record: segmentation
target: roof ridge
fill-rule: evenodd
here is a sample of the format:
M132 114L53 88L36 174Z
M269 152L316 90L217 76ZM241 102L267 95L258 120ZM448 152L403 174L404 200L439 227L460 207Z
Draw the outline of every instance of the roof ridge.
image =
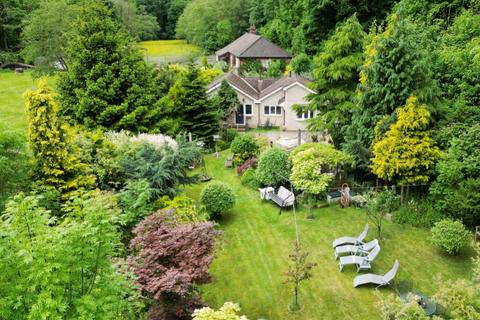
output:
M246 79L246 78L239 76L239 78L251 88L257 92L258 93L262 91L255 88L251 85L250 84Z
M281 76L283 77L275 78L269 78L272 80L276 80L274 81L268 86L261 90L261 92L265 91L266 90L272 86L285 78L285 76Z
M240 53L238 56L242 55L242 54L255 44L258 40L262 38L262 36L255 34L253 35L257 36L257 39L253 42L247 47L242 51Z

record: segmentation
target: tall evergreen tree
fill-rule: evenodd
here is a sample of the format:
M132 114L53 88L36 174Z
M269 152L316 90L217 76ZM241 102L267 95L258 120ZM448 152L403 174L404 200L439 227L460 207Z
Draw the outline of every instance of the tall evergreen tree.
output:
M318 52L318 44L328 37L336 27L338 23L342 22L356 12L359 21L365 26L370 25L372 21L378 20L382 21L390 10L394 2L391 0L344 0L340 1L330 0L323 0L321 1L305 1L305 12L302 24L302 28L304 35L305 41L304 45L306 53L310 54Z
M60 192L67 192L82 188L91 188L95 180L93 176L84 174L87 169L86 165L81 163L75 155L69 142L69 135L67 129L58 116L58 107L53 91L44 81L40 81L36 91L30 91L25 94L26 106L26 111L29 123L28 132L28 139L33 155L34 160L33 173L36 180L50 188Z
M173 105L173 111L180 120L180 131L192 133L193 137L209 143L213 140L213 135L217 133L219 128L219 113L215 106L208 99L205 88L205 84L199 76L199 69L191 63L185 75L181 77L171 89L169 93L169 97Z
M69 35L66 51L69 71L61 76L58 85L62 107L62 113L70 118L75 122L91 128L98 127L117 130L124 129L135 131L145 131L155 125L160 116L160 108L155 105L158 99L155 85L153 68L146 65L139 50L123 28L113 19L111 10L106 7L102 0L94 0L84 6L76 22L76 31Z
M309 123L309 130L316 131L327 129L337 147L344 141L345 125L349 124L351 119L351 112L355 107L355 91L359 77L359 69L363 61L363 44L366 34L354 14L342 25L338 27L333 35L324 43L322 51L314 60L314 71L313 69L314 80L310 86L317 92L309 96L310 103L309 108L312 110L317 110L321 113Z
M426 54L416 41L414 30L402 16L401 11L391 16L390 23L383 33L372 36L372 42L366 47L366 58L360 73L360 83L358 91L359 100L358 105L352 116L352 122L347 131L346 139L348 143L346 147L356 158L358 166L366 169L369 159L368 150L372 143L374 135L374 129L379 120L386 116L392 116L397 106L404 103L410 95L416 95L421 103L428 102L430 106L434 105L435 85L431 78ZM384 123L388 128L388 122Z
M240 102L236 93L226 80L223 80L218 91L217 95L212 98L212 103L217 109L220 114L222 130L226 130L228 127L230 118L240 103Z

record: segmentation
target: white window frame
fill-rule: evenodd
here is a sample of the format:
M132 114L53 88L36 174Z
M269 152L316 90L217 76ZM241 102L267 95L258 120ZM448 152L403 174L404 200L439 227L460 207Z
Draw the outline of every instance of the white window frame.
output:
M298 112L296 113L297 119L295 120L299 121L303 121L311 119L316 117L316 115L315 111L309 111L307 110L306 112L302 112L301 115L301 117L298 117Z
M253 114L253 105L248 103L243 105L244 107L244 115L247 116L252 116ZM245 106L249 105L250 107L250 113L247 113L247 107Z
M283 114L283 108L282 106L272 105L264 105L263 108L263 114L264 116L275 117L281 117ZM265 108L268 107L269 109L269 114L265 113ZM280 107L280 114L276 113L278 107L279 109ZM273 110L273 114L272 112Z

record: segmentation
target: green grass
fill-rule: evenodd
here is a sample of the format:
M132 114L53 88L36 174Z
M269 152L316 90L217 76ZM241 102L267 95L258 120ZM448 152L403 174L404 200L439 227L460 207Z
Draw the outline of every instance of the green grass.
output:
M373 287L353 289L352 282L356 273L352 265L340 273L330 245L335 238L345 235L356 235L362 230L367 218L360 209L344 209L334 206L315 210L315 220L307 220L305 210L298 212L298 225L302 244L311 253L310 260L318 264L311 279L302 284L300 295L301 311L293 314L286 309L292 300L292 287L283 283L289 254L294 238L294 216L291 210L280 215L277 208L272 203L260 201L258 191L243 188L234 169L224 169L223 164L226 153L219 159L210 156L206 158L207 171L215 179L225 181L234 188L237 198L237 205L220 223L225 233L215 259L210 268L213 278L212 283L201 286L203 300L218 308L226 301L240 302L242 313L253 319L262 317L272 320L279 319L380 319ZM380 242L382 250L373 265L373 272L382 273L390 269L395 259L400 261L400 269L396 279L397 283L405 281L410 282L414 289L432 295L440 284L435 280L438 273L445 279L465 278L470 276L472 250L468 249L456 257L445 256L428 242L430 231L386 222ZM203 184L186 187L186 194L198 200ZM380 293L389 294L395 292L391 288L381 288ZM367 239L372 239L376 234L372 229Z
M18 131L24 133L26 132L27 123L26 118L24 104L23 93L28 90L36 88L30 72L26 72L22 74L17 74L11 71L0 72L0 126Z
M249 133L262 133L275 132L279 132L280 130L280 128L278 127L271 127L267 128L262 127L258 128L250 128L246 131Z
M153 41L148 41L140 42L140 47L146 52L147 60L150 62L181 62L185 61L188 57L193 56L199 53L199 49L196 45L189 44L184 40L157 40Z

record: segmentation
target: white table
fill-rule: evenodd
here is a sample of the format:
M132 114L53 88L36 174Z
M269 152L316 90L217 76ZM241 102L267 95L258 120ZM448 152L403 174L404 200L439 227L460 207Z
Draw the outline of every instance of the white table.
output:
M273 187L268 187L264 188L259 188L260 196L262 200L270 200L270 193L274 193L274 191L275 191Z

